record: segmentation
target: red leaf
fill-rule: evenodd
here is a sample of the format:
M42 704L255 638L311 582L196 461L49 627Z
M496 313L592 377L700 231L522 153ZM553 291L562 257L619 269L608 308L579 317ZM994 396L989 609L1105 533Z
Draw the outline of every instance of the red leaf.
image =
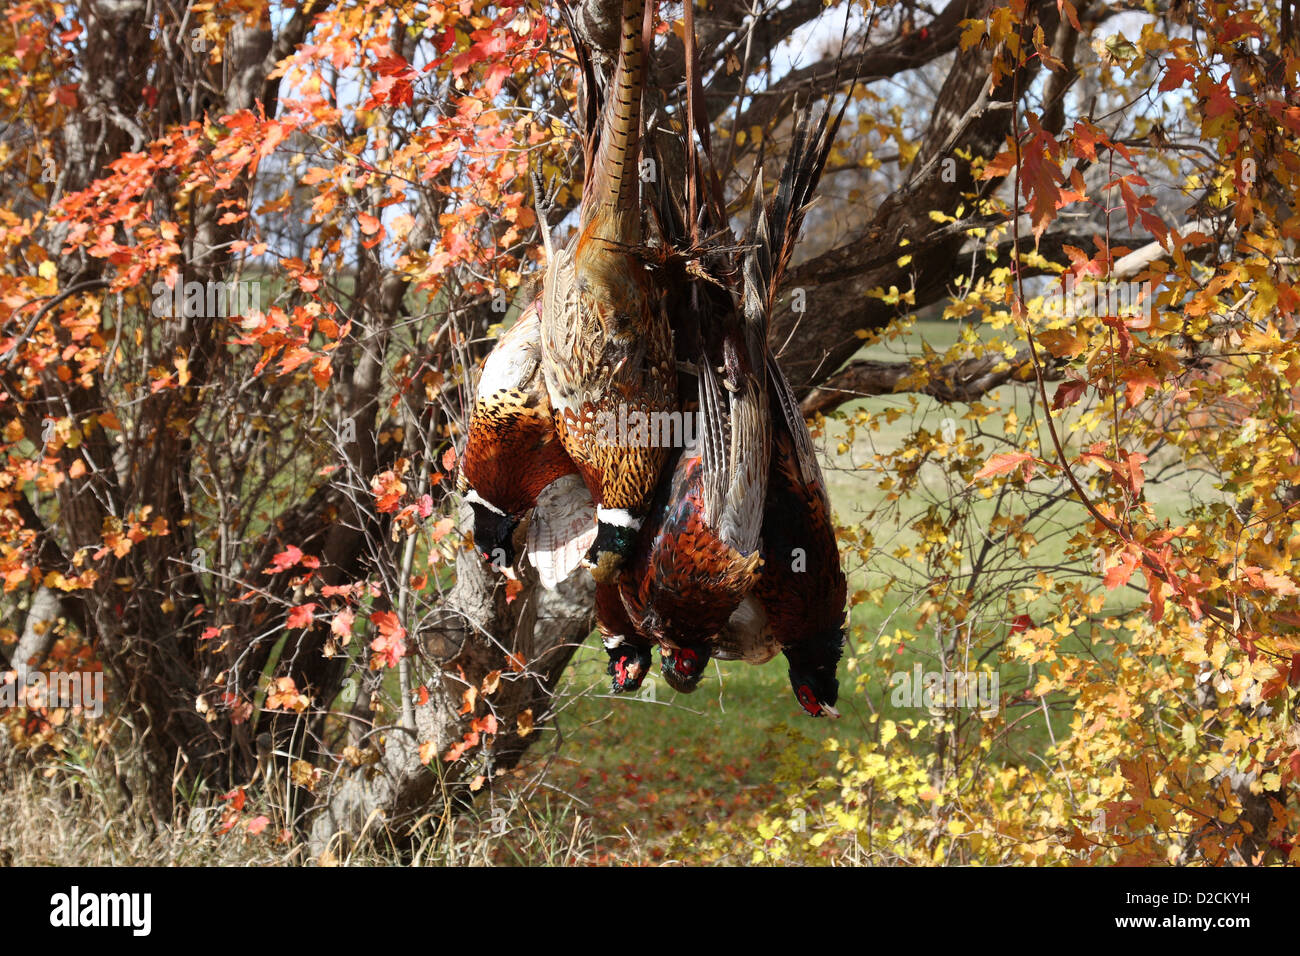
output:
M1056 410L1075 404L1087 389L1089 383L1079 380L1068 380L1061 383L1053 397L1052 408Z
M472 729L486 735L493 735L498 733L498 723L494 715L488 714L470 723Z
M1158 87L1159 92L1167 92L1184 85L1195 76L1194 65L1170 55L1165 62L1166 73Z
M370 665L371 669L377 670L383 667L395 667L406 652L406 631L392 611L372 612L370 619L380 633L371 643L372 655Z
M479 741L479 733L476 731L472 731L464 735L462 742L456 744L449 748L443 759L446 762L453 762L461 757L466 752L473 747L478 745Z
M270 567L264 570L264 574L272 574L284 571L296 565L302 558L303 554L301 550L295 546L290 545L286 549L275 556Z
M336 615L331 623L331 632L335 635L341 638L348 637L351 633L355 616L355 612L349 608L345 608Z
M1135 554L1126 551L1120 553L1117 565L1106 568L1103 582L1106 589L1112 590L1127 583L1138 563L1138 559Z
M318 606L314 603L311 603L295 607L289 612L286 624L287 628L306 628L312 623L314 610Z

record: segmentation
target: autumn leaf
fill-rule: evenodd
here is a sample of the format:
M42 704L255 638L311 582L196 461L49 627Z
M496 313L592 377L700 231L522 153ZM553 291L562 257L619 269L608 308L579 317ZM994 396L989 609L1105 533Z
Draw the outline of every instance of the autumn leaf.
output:
M291 545L273 557L271 566L263 571L264 574L272 574L285 571L297 564L302 559L303 553L299 548Z
M1158 86L1158 91L1162 93L1171 91L1185 85L1195 77L1194 65L1175 56L1169 56L1164 60L1165 74Z
M306 710L310 703L310 698L299 692L293 679L288 676L274 679L268 689L266 705L269 710L292 710L300 713Z
M1067 380L1059 385L1053 398L1052 409L1057 410L1075 404L1085 392L1088 386L1086 382L1079 380Z
M986 463L973 477L972 481L1007 474L1021 468L1027 468L1026 479L1032 472L1032 464L1034 457L1030 452L1010 452L993 455Z
M463 739L450 747L443 757L444 762L453 762L460 759L465 753L479 744L480 737L478 731L470 731L464 735Z
M286 627L291 628L306 628L312 624L314 612L317 606L314 602L302 605L298 606L291 609L288 615L286 623Z
M1103 578L1104 586L1108 591L1127 584L1138 563L1139 559L1137 555L1129 551L1123 551L1118 556L1113 566L1108 559Z
M370 668L376 670L386 667L396 667L406 652L406 631L394 613L386 611L371 612L370 619L379 632L379 636L373 639L370 646L372 651Z
M343 640L344 646L346 646L351 637L355 614L354 610L350 608L344 608L337 613L331 622L331 633Z
M372 493L375 497L377 510L382 513L389 513L397 511L400 506L401 498L406 493L407 487L393 470L387 470L374 477L371 482Z
M473 712L478 696L478 691L473 685L469 685L461 694L462 705L458 713L460 715L465 715Z

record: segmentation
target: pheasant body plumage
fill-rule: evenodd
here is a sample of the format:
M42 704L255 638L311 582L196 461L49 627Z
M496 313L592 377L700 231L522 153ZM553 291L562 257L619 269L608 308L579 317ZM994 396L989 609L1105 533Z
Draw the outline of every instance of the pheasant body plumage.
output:
M514 533L520 521L546 487L575 469L556 433L553 415L540 370L540 300L531 304L512 327L502 335L485 362L475 395L465 447L460 457L459 490L472 509L476 545L485 558L512 565L515 557Z
M515 564L525 516L527 552L543 586L553 589L575 569L594 536L594 507L557 435L554 418L540 368L540 301L535 301L499 339L484 363L469 418L466 442L459 459L458 489L468 507L474 543L482 557L502 569Z
M665 450L653 444L609 441L602 424L619 415L669 413L677 409L672 333L666 315L655 303L641 247L640 185L637 161L645 64L642 30L646 9L644 0L624 0L619 59L599 123L588 131L588 176L584 186L579 231L568 247L553 254L546 273L542 341L546 384L555 410L560 438L597 504L598 532L587 559L598 581L612 580L630 553L664 461Z

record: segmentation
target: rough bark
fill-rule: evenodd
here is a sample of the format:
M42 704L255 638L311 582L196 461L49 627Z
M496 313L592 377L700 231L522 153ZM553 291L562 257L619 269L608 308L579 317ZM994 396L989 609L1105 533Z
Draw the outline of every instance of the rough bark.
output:
M526 575L524 589L510 602L501 577L474 554L465 552L458 562L456 584L436 617L419 636L420 659L416 678L430 690L428 701L414 709L415 727L387 726L376 742L381 753L378 762L350 770L342 764L310 821L310 846L314 855L342 854L381 819L386 839L411 840L414 827L442 802L468 799L467 778L480 774L488 778L514 766L550 720L552 693L576 649L594 628L594 587L587 574L576 575L554 592L547 591ZM472 720L491 712L501 728L490 749L450 763L442 758L462 738ZM499 671L500 684L469 713L461 715L466 688L485 688L485 678ZM420 758L423 743L431 743L434 756L427 766ZM511 666L511 653L523 661L522 670Z

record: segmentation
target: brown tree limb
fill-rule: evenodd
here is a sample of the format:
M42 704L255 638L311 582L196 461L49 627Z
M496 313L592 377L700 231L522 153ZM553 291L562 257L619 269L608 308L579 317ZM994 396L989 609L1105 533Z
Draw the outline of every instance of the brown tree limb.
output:
M1005 383L1031 384L1036 380L1028 349L1022 349L1011 359L999 354L961 360L940 365L927 377L924 366L911 362L889 362L870 360L854 360L802 398L801 408L806 416L829 413L843 403L859 398L906 391L929 395L943 403L962 402L971 403ZM1046 380L1053 381L1064 378L1064 366L1044 370ZM917 375L925 376L923 382L913 387L902 387L906 380Z

